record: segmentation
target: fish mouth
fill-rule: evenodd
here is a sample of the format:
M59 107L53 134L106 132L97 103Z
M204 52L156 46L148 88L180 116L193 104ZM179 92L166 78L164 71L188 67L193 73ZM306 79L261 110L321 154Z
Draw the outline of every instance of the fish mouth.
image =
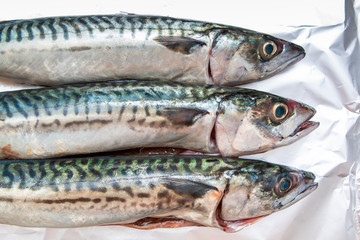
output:
M318 183L313 181L316 179L314 178L316 178L314 174L310 172L304 171L302 172L304 179L305 183L307 186L300 192L298 196L295 197L294 201L297 201L305 197L317 189L318 185Z
M280 72L289 67L295 64L305 57L305 52L300 52L300 53L292 58L285 62L277 68L271 71L265 71L266 74L265 75L262 79L266 79L273 76L279 72Z
M318 183L316 182L314 182L316 177L315 176L313 173L305 171L302 171L300 178L303 178L304 184L303 188L301 191L297 192L293 199L291 199L285 203L281 202L277 202L275 205L275 208L280 209L284 209L294 204L300 200L304 198L310 194L317 189L318 185Z
M304 198L310 194L317 189L318 185L318 183L317 182L309 184L307 187L306 187L300 192L291 200L286 203L279 202L273 207L276 209L283 209L287 208L291 206L300 200Z
M304 49L302 47L295 44L285 44L284 48L283 52L284 51L289 48L295 49L292 51L295 52L299 52L293 56L273 70L267 71L265 71L265 76L260 79L266 79L273 76L279 72L280 72L289 67L295 64L304 58L306 54Z
M318 185L318 184L319 183L315 182L311 184L301 192L300 193L294 200L297 200L299 197L300 199L305 197L317 189Z
M320 124L319 122L311 121L305 121L299 125L294 131L294 132L289 135L289 137L291 137L298 136L298 137L307 135L308 134L319 126Z
M306 54L304 48L296 44L289 42L285 42L283 45L283 51L288 51L290 55L291 54L294 54L293 57L292 57L286 61L279 67L281 70L298 62L304 58Z
M292 205L300 200L304 198L310 194L317 189L318 185L318 184L319 183L315 182L310 184L302 190L294 199L289 202L292 204L287 204L287 206L285 208L291 205Z
M299 52L299 54L294 56L294 57L288 60L288 62L287 62L280 67L285 67L283 68L293 65L301 60L305 57L305 52L303 51L301 52Z
M290 141L287 143L290 143L299 138L308 134L318 127L320 124L319 122L311 121L309 120L316 114L316 110L312 107L308 105L303 103L299 103L289 99L285 102L289 107L291 112L294 114L295 118L289 118L293 120L293 124L290 130L294 129L291 133L290 131L283 135L283 140L285 140L285 142Z

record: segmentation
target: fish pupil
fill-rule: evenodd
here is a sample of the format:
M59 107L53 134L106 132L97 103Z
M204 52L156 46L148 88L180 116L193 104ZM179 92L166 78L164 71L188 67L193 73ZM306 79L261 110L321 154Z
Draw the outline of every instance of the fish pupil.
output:
M280 191L283 191L281 192L287 191L290 187L291 185L290 180L285 178L284 180L283 178L280 184Z
M267 44L265 48L266 53L269 55L273 52L274 48L275 47L271 44Z
M286 111L284 106L278 106L276 109L275 114L277 118L280 118L284 116L285 112Z

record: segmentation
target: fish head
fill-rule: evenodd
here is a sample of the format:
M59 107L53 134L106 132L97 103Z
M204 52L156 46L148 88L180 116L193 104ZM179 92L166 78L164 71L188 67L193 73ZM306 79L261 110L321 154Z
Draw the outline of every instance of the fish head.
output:
M283 70L289 66L301 60L305 55L305 51L302 47L295 44L272 36L250 31L226 31L215 40L210 56L210 71L214 84L231 86L268 78Z
M239 171L234 173L230 178L228 187L225 192L218 210L217 216L219 224L228 232L232 232L237 231L250 224L270 214L290 206L306 196L312 192L317 188L318 184L314 182L315 176L313 173L280 165L274 165L270 163L256 161L245 166Z
M215 135L217 147L223 156L235 156L265 152L271 149L286 145L291 143L306 135L319 126L319 122L313 122L308 120L317 112L313 108L305 104L270 94L248 90L248 94L244 93L240 96L234 95L222 102L221 110L217 118L215 129ZM246 100L242 95L247 95Z

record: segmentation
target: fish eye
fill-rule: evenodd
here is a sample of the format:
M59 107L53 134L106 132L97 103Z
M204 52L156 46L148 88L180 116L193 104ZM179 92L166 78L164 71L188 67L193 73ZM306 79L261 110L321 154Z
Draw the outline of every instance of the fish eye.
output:
M275 186L275 191L277 195L281 196L288 192L292 189L293 183L293 178L288 174L285 175L281 174L278 179L277 183Z
M279 102L278 102L273 105L273 107L272 116L273 120L277 122L282 120L287 116L288 112L288 107L285 103Z
M278 48L275 42L270 40L263 43L263 44L260 50L260 54L261 58L265 61L269 60L273 57L274 57L276 53Z
M289 190L291 188L292 184L291 180L288 178L282 178L279 184L279 189L281 192L285 192Z

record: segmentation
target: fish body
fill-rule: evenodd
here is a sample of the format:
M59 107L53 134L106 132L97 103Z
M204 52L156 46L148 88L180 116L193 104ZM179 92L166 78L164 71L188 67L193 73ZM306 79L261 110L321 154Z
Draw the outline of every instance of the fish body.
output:
M314 190L318 185L314 182L315 176L311 173L284 166L253 160L207 156L134 156L79 158L36 160L9 160L0 162L0 223L31 227L51 227L55 228L118 224L139 228L198 226L216 227L228 232L234 232L263 217L291 205Z
M22 83L42 85L55 85L79 82L98 81L126 79L158 79L224 85L235 85L265 78L273 75L304 57L305 53L301 47L265 34L235 27L205 22L153 16L127 15L101 15L95 16L52 17L35 19L6 21L0 23L0 76L12 79Z
M317 127L317 123L308 122L315 112L311 107L274 95L253 90L228 87L206 86L155 81L120 81L115 82L69 85L52 88L32 89L0 93L0 158L41 158L146 147L172 147L212 153L219 152L225 156L237 156L242 154L263 151L292 142ZM281 119L275 119L275 111L278 107L287 108L280 111Z

